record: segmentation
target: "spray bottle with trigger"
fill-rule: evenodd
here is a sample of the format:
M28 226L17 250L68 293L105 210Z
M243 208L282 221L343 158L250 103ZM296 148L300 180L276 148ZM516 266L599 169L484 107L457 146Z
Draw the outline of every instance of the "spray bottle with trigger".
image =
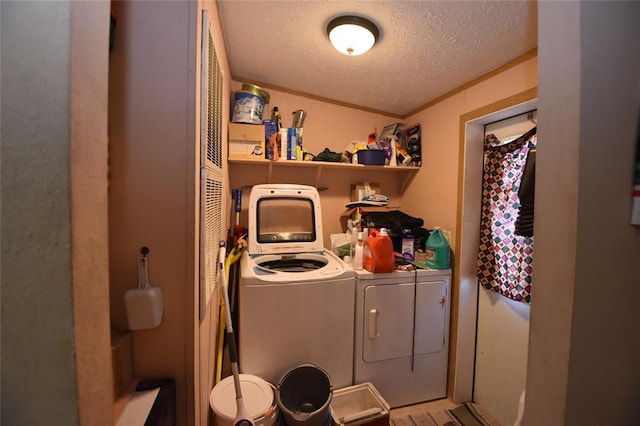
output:
M357 243L355 248L355 252L353 258L353 268L356 270L363 270L363 255L364 257L363 251L364 247L363 246L363 232L359 230L357 237Z
M393 135L389 136L391 148L391 157L389 162L389 166L393 167L397 166L397 136Z
M273 107L272 111L271 118L276 127L276 134L282 127L282 122L281 115L279 111L277 106Z

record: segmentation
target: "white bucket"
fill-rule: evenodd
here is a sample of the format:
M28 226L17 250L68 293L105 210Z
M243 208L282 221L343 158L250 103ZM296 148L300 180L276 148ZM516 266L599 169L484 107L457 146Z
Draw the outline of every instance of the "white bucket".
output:
M277 416L277 408L274 398L274 389L269 383L259 377L248 374L241 374L239 375L244 404L247 412L253 419L255 424L261 426L272 426L276 424ZM233 376L229 376L219 382L212 390L210 396L210 405L216 417L216 422L218 426L232 426L237 412L235 389Z

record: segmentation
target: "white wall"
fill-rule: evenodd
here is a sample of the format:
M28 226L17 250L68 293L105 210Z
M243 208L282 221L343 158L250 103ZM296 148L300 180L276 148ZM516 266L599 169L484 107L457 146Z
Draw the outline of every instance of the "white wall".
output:
M640 371L637 355L640 351L640 311L637 306L640 299L640 228L630 225L631 200L640 97L639 85L640 53L633 45L640 37L640 4L636 2L539 2L539 135L536 184L536 289L532 306L525 425L635 424L640 414L637 402Z

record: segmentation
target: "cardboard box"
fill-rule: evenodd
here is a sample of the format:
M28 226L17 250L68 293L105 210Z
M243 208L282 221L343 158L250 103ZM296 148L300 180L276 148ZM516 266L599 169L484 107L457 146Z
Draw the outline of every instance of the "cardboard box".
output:
M331 416L334 425L345 426L388 426L390 417L390 406L373 385L371 382L364 383L340 389L334 391L330 405Z
M265 126L261 125L237 123L229 123L229 130L228 134L229 146L229 158L242 158L265 159Z
M378 183L361 182L351 185L351 201L361 201L366 195L375 194L380 194L380 187Z

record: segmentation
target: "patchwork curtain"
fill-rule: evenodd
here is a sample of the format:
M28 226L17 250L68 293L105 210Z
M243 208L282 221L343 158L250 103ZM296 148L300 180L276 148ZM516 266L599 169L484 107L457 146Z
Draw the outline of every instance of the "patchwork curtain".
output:
M530 303L531 297L533 250L533 237L516 235L515 226L520 207L520 201L518 195L522 176L529 151L536 147L536 127L512 142L501 145L499 140L492 134L486 136L484 147L485 161L483 177L483 188L481 214L480 243L477 265L479 283L483 286L516 301Z

